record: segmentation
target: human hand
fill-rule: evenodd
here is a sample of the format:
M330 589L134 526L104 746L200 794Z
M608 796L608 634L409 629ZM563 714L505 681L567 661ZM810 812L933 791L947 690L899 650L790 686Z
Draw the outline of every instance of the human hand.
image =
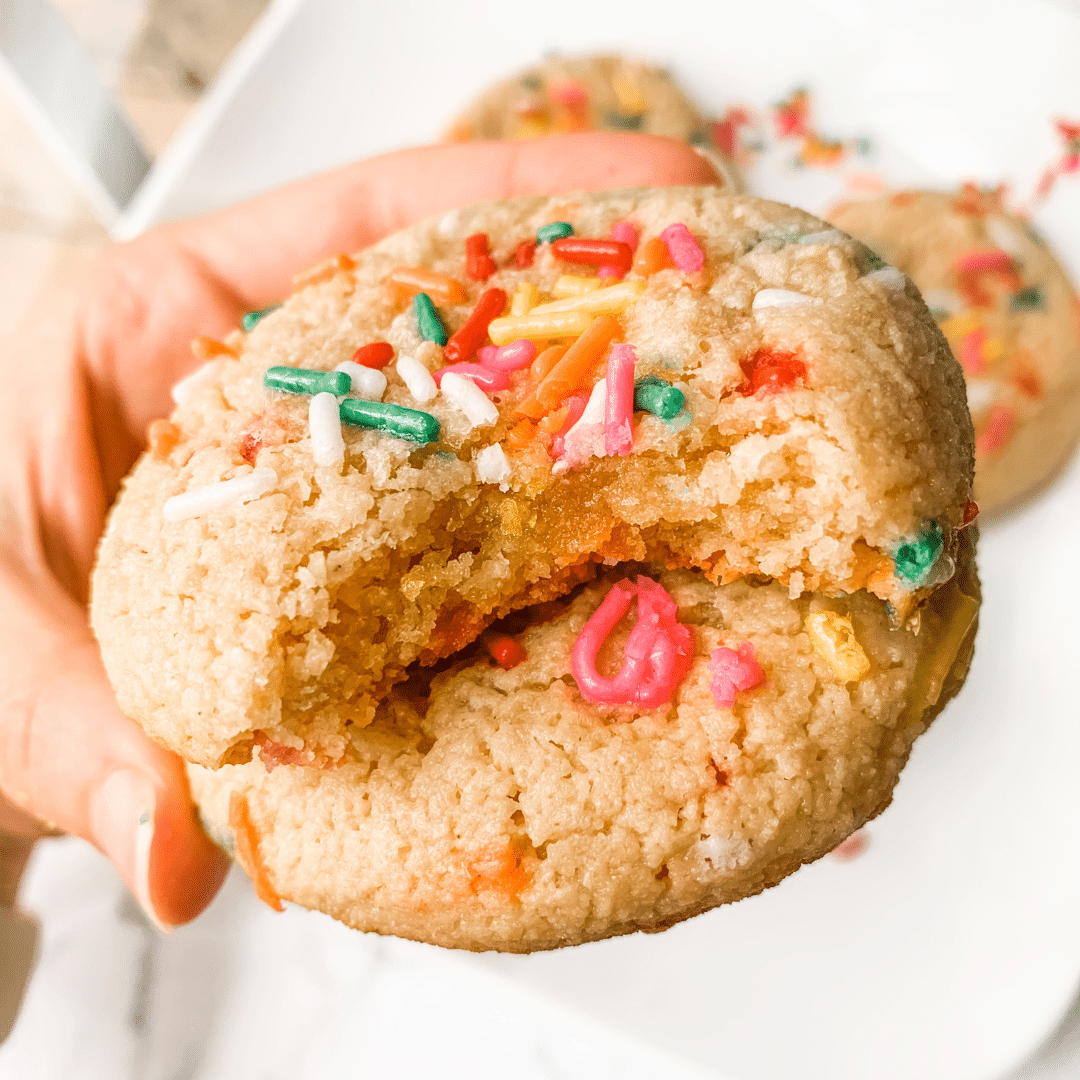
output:
M103 253L71 281L40 298L22 327L0 351L0 440L5 466L0 483L0 768L0 793L8 797L8 829L33 837L46 822L92 841L112 860L151 918L166 928L193 919L210 901L228 870L226 857L204 836L189 797L182 762L151 741L119 711L87 621L88 579L98 538L122 478L144 447L148 423L170 411L169 387L196 365L188 346L195 336L223 337L237 326L242 313L266 307L287 295L293 273L335 252L357 250L425 215L483 199L627 185L709 184L718 180L711 166L691 149L669 140L637 135L578 134L525 143L474 143L416 149L361 162L296 184L212 216L158 229Z

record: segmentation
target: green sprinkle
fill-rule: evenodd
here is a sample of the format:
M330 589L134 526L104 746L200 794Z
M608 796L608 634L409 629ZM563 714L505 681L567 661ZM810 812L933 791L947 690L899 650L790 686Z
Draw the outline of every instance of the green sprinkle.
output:
M349 424L381 430L391 435L419 443L437 442L440 432L440 422L429 413L392 404L351 398L347 398L339 404L341 420Z
M339 397L347 394L351 388L351 378L347 373L335 371L329 372L283 366L268 368L264 374L264 386L270 389L296 394L315 394L326 391Z
M421 292L414 297L414 311L417 319L419 332L422 339L435 342L444 347L449 339L445 328L432 300L428 294Z
M543 90L543 84L540 78L534 75L527 75L522 77L520 81L523 86L529 90L538 91Z
M573 235L574 231L573 227L569 222L557 221L548 224L537 230L536 239L536 244L544 244Z
M138 820L138 825L144 825L149 824L150 820L150 816L149 812L143 812L140 816Z
M1039 286L1031 286L1012 295L1010 302L1010 310L1037 310L1045 307L1044 297Z
M638 130L642 127L643 118L642 114L634 115L625 114L615 111L607 113L606 122L609 127L625 130Z
M664 420L671 420L681 412L685 403L685 395L680 390L661 378L649 375L637 380L634 387L634 411L645 411Z
M258 311L249 312L244 315L242 319L242 325L245 332L250 333L257 323L274 311L278 309L281 305L277 304Z
M889 264L875 252L865 245L862 245L863 253L865 259L868 267L866 271L867 274L886 268Z
M915 539L901 541L893 555L897 577L916 587L925 577L943 550L943 530L937 522L930 522Z

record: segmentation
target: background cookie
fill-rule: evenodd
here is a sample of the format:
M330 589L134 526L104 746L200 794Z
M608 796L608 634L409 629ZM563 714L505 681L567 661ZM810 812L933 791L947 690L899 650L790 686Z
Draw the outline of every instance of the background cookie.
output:
M709 125L667 71L638 60L618 56L550 57L487 90L457 119L448 136L453 142L474 139L529 139L558 132L592 130L637 131L675 138L700 148L718 166L730 190L739 190L732 161L719 151L709 134Z
M506 671L482 657L465 660L428 682L419 675L394 690L371 725L354 741L350 763L329 771L283 764L274 748L244 766L189 770L193 791L212 835L237 855L269 903L280 896L327 912L352 926L462 948L528 952L666 925L759 891L826 851L886 806L912 742L960 685L970 660L978 601L969 543L964 543L957 575L923 609L919 632L891 627L885 604L864 592L835 600L807 596L794 600L777 584L711 585L700 572L676 571L658 576L679 604L679 619L693 626L695 659L670 706L658 710L593 706L581 696L570 669L573 643L613 580L610 574L517 635L525 658ZM808 627L823 611L850 618L869 667L860 679L846 682ZM759 682L718 706L710 655L719 648L746 651L760 664ZM618 667L625 629L608 660Z
M182 402L131 475L108 523L93 581L93 622L121 707L151 733L190 761L209 766L246 761L265 740L295 748L311 763L338 761L412 662L432 663L461 649L495 618L565 593L606 565L632 560L703 568L712 580L774 579L793 594L873 592L901 622L952 573L970 494L971 431L960 372L921 300L897 270L872 271L865 248L799 210L702 188L577 194L480 205L413 226L356 257L334 261L305 278L294 297L233 341L180 395ZM433 382L454 351L435 342L432 319L459 343L484 303L546 300L569 279L579 294L500 319L498 340L578 334L572 352L542 352L487 395L460 375L453 395ZM316 438L312 397L267 387L266 372L303 384L328 379L344 395L357 346L398 357L353 386L340 410L405 409L424 430L422 443L339 422L330 399L338 456L326 461L324 433ZM622 258L612 230L641 242L624 283L609 287L570 257L580 246ZM607 426L606 381L627 377L625 415ZM419 279L441 298L409 297ZM465 241L484 236L482 258ZM487 338L482 326L466 357ZM656 408L656 394L679 411Z
M976 501L984 512L1006 503L1047 478L1075 444L1080 431L1080 305L1069 281L1044 243L1022 221L1002 208L997 192L982 192L970 185L958 193L902 192L878 199L847 204L831 214L832 221L908 274L922 293L965 371L968 400L976 430Z

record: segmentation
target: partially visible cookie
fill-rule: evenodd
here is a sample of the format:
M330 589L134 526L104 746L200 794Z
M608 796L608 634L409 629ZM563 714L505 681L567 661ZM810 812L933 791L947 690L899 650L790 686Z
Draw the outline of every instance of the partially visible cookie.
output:
M481 139L531 139L558 132L596 130L635 131L672 137L700 148L721 171L730 190L738 190L733 165L717 148L709 135L709 125L667 71L641 61L618 56L550 57L485 91L458 119L447 136L454 141Z
M590 704L575 678L574 643L624 567L582 590L572 601L529 612L529 628L515 636L520 662L506 671L476 652L427 683L416 671L383 702L373 724L354 737L349 762L324 770L291 763L303 755L286 747L263 745L250 763L212 770L189 765L192 789L211 834L236 854L268 903L284 898L330 914L353 927L467 949L522 952L553 948L640 930L656 931L715 906L754 894L826 852L886 806L913 741L960 686L971 658L979 595L970 539L964 539L954 577L921 610L919 630L892 628L886 603L865 592L831 599L807 595L793 599L776 583L711 584L699 570L656 574L678 605L678 619L691 631L693 661L670 703L661 709ZM845 669L816 628L845 621L859 672ZM599 655L612 672L622 663L628 628L619 624Z
M960 193L900 192L874 200L844 205L831 215L831 221L875 250L879 255L905 272L920 290L964 369L969 404L976 431L975 498L984 512L1007 503L1046 479L1068 454L1080 434L1080 302L1058 262L1027 224L1001 207L998 195L967 186Z

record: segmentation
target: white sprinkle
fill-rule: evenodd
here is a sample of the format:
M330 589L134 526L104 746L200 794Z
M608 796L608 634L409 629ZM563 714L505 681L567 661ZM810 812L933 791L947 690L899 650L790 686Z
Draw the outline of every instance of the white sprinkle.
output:
M747 863L752 853L749 843L744 840L714 835L702 838L694 844L694 851L711 869L719 871L731 871Z
M923 298L932 313L941 313L946 317L954 314L963 309L964 305L962 298L955 292L945 289L931 289L922 292Z
M481 483L488 483L499 484L502 490L508 490L507 482L511 474L510 464L501 445L497 443L484 448L475 455L474 462L477 480Z
M343 440L338 402L336 397L328 392L321 392L310 398L308 420L314 460L317 466L340 466L344 460L345 445Z
M606 408L606 377L595 384L581 416L564 436L564 448L562 456L553 464L552 475L560 475L596 456L601 457L606 456L604 420Z
M171 395L174 402L178 405L184 405L202 388L212 383L217 374L220 364L220 360L209 360L172 386Z
M440 236L445 239L451 237L457 227L459 218L459 210L452 210L443 215L439 222L437 229Z
M1000 249L1014 256L1020 255L1024 246L1024 237L1012 223L1002 217L991 217L985 220L985 227L987 234L993 243Z
M414 399L423 404L431 401L437 396L439 389L428 369L417 359L408 355L400 355L396 363L396 370Z
M351 380L351 391L361 398L380 401L387 385L387 379L381 370L365 366L350 360L338 364L335 370L349 375Z
M277 474L272 468L260 467L246 474L189 491L171 498L165 502L162 513L167 521L174 522L196 517L257 499L275 488L278 482Z
M766 288L758 292L753 299L752 308L755 312L766 308L795 306L803 304L822 303L820 298L809 296L798 292L775 288Z
M906 288L906 276L894 266L887 266L866 275L867 279L877 281L889 290L902 291Z
M843 233L835 229L829 229L802 235L797 242L801 245L832 244L841 242L847 238Z
M473 381L455 372L449 372L442 378L442 388L444 395L450 403L463 412L473 427L486 426L496 423L499 415L497 407Z
M973 378L969 377L966 381L967 399L969 410L973 415L983 411L992 405L997 395L998 386L993 380Z

